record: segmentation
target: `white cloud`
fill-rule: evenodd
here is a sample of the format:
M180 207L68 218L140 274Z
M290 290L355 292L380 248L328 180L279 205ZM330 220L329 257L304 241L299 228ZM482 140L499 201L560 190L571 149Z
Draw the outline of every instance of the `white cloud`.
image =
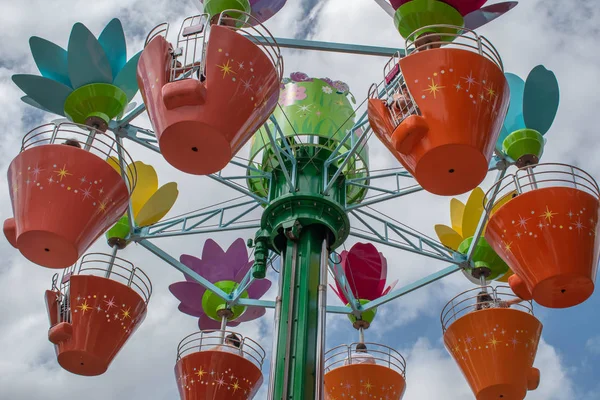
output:
M176 312L177 302L166 289L170 283L181 279L181 274L135 244L118 254L131 260L150 275L155 288L147 319L122 350L107 373L100 377L86 378L71 375L58 367L51 344L47 340L48 325L42 295L49 286L53 272L31 264L22 258L18 252L2 241L0 248L4 263L0 276L0 302L7 306L0 308L0 342L5 344L0 359L0 397L26 400L75 398L100 399L174 399L177 395L173 370L176 346L181 338L197 329L195 319ZM545 160L573 161L597 176L600 172L600 161L591 155L599 149L592 136L593 116L600 105L599 98L587 92L587 87L598 79L600 61L593 32L596 27L584 24L595 19L569 9L560 1L561 19L559 25L548 2L539 0L525 2L505 16L482 30L502 54L506 69L524 75L535 65L542 63L556 72L562 89L562 104L549 138ZM121 17L128 31L130 49L139 49L146 33L156 24L168 20L175 29L184 17L196 10L192 1L175 3L171 1L111 0L98 2L25 0L4 5L0 23L4 27L0 50L4 57L0 64L0 125L3 130L3 140L0 148L2 171L17 153L21 137L41 115L19 102L21 94L9 79L13 73L37 73L28 49L28 36L38 35L65 46L73 22L82 21L97 35L112 16ZM329 0L309 20L313 39L338 42L403 47L403 41L395 31L391 19L370 0L353 0L350 8L347 0ZM472 395L454 363L444 350L421 338L406 354L409 362L407 399L471 399ZM378 317L369 333L385 343L410 322L437 315L445 302L469 285L459 273L429 287L419 290L380 308ZM347 81L359 102L365 97L370 84L382 79L383 58L284 50L286 73L301 69L313 76L326 76ZM126 144L133 157L153 164L158 171L161 184L174 180L179 183L180 197L171 216L237 196L210 179L187 175L177 171L149 150ZM449 199L421 193L379 205L377 209L433 237L433 224L449 221ZM528 399L574 399L573 384L555 349L542 342L536 363L542 371L542 384ZM446 266L441 262L379 246L388 259L390 280L399 279L398 288ZM289 1L281 13L267 24L275 36L292 37L306 28L301 1ZM201 245L208 235L159 240L155 243L175 256L185 252L198 255ZM329 321L328 347L355 340L357 335L344 316L330 316ZM242 326L244 333L256 338L270 352L272 312L259 322ZM372 170L399 165L374 138L370 143ZM12 213L6 190L0 198L0 217L3 221ZM225 248L239 235L226 233L211 236ZM92 250L106 252L107 248L101 239ZM144 115L135 123L147 127L151 126ZM256 400L266 399L266 389L264 385ZM600 348L594 338L587 349ZM0 185L6 187L6 176L0 175ZM575 23L581 28L574 30L567 29ZM44 123L54 118L44 114ZM337 303L330 291L330 303ZM244 237L254 232L241 232Z

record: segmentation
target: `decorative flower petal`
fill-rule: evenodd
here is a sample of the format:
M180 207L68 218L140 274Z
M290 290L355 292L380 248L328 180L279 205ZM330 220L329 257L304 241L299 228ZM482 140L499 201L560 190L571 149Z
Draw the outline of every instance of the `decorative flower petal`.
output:
M484 205L485 194L481 188L477 186L471 193L465 206L462 224L462 236L464 240L474 235L482 214Z
M113 77L117 76L127 61L126 46L125 36L121 22L118 18L115 18L110 21L101 33L98 39L99 44L101 45L109 61Z
M68 73L67 51L59 46L45 39L34 36L30 38L29 42L32 55L41 74L43 76L61 83L71 88L71 84Z
M76 23L71 32L68 45L68 67L69 77L73 88L75 89L88 84L95 83L106 83L111 84L113 81L113 77L110 63L103 48L91 32L82 23Z
M202 310L202 297L205 293L206 289L197 283L191 282L177 282L169 285L169 291L183 304L187 307L193 309L198 310Z
M247 247L245 242L243 238L237 238L231 245L227 250L225 256L227 265L231 265L234 272L234 277L243 269L247 266L249 257Z
M464 24L465 28L473 30L477 29L484 25L501 16L513 8L518 4L516 1L510 1L508 2L498 3L484 7L480 9L469 12L464 18Z
M210 267L213 268L219 264L225 257L225 253L221 247L212 239L207 239L204 244L202 255L202 261Z
M514 74L510 73L505 73L505 76L508 82L510 91L510 103L504 124L507 134L509 134L516 130L525 128L525 124L522 113L523 107L523 99L525 83L521 78ZM504 137L499 139L504 140Z
M254 261L252 260L247 262L245 266L240 269L235 276L234 279L235 282L241 282L248 272L252 267L254 263Z
M179 311L186 314L196 317L201 317L206 314L205 313L201 308L200 310L184 305L186 304L180 303L178 307Z
M198 321L198 326L200 330L219 330L221 326L221 323L212 319L205 314L201 316L200 317Z
M254 299L258 299L262 297L270 288L272 284L271 280L263 279L258 280L254 280L247 290L249 298Z
M25 103L41 110L44 111L52 113L51 111L42 106L30 97L28 96L23 96L22 98L21 96L21 101L23 101Z
M151 225L157 222L165 216L170 210L174 204L178 196L177 182L170 182L159 189L144 205L135 217L135 221L138 226L142 227Z
M134 217L140 212L143 207L158 190L158 177L154 168L150 165L145 164L139 160L133 163L137 177L137 182L133 193L131 199ZM133 167L132 172L133 174Z
M457 233L451 228L445 225L435 225L435 230L438 237L441 243L445 246L457 251L460 244L463 240L462 236Z
M200 274L205 278L211 282L214 283L225 280L233 281L233 275L230 269L226 267L222 262L223 258L219 258L215 260L206 261L206 260L187 255L182 255L179 260L184 264ZM186 276L186 281L193 281L190 277ZM206 251L206 244L205 249Z
M72 89L61 83L45 77L34 75L25 75L20 74L12 76L13 82L34 101L51 112L59 115L64 116L64 104L67 98L71 94Z
M457 199L452 198L450 202L450 207L451 225L453 230L457 233L462 236L462 222L464 214L465 206L462 202Z
M238 318L234 321L239 323L251 321L259 318L263 316L266 312L265 308L261 307L248 307L244 313Z
M141 55L141 51L133 56L122 68L115 78L113 84L118 87L126 93L128 101L131 101L136 94L138 90L137 75L137 67L139 59Z
M381 293L377 291L381 274L382 263L380 255L375 246L369 243L356 243L352 247L342 265L349 284L355 296L359 299L365 299L372 300L378 298Z
M557 112L559 104L559 87L557 79L553 72L548 70L543 65L538 65L529 74L525 83L523 99L523 114L525 123L527 128L536 130L543 135L549 130L553 122Z

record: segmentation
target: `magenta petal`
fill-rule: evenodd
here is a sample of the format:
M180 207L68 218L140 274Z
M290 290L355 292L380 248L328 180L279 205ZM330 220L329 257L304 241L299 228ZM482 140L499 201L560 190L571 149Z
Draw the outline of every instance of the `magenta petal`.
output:
M369 243L356 243L351 249L347 257L343 266L349 283L353 290L353 292L358 299L367 299L372 300L378 297L381 292L376 291L378 290L382 266L382 260L380 255L375 246Z
M348 302L344 295L343 295L341 290L338 284L338 289L336 290L333 285L329 285L330 287L337 296L344 304L348 304ZM337 286L337 282L336 280L336 284Z
M251 321L259 318L263 316L266 312L265 308L261 307L248 307L246 311L237 319L235 321L239 323Z
M186 306L190 308L198 310L202 309L202 297L206 289L197 283L189 282L177 282L170 285L169 289L174 296Z
M272 284L272 282L266 279L259 279L261 280L256 280L252 282L252 283L247 290L250 299L259 299L268 291Z
M178 307L179 311L186 314L196 317L200 317L206 313L201 309L197 309L193 308L187 306L182 303L180 303Z
M200 317L198 321L198 326L200 330L219 330L221 327L221 323L210 318L206 315L205 314L201 316Z

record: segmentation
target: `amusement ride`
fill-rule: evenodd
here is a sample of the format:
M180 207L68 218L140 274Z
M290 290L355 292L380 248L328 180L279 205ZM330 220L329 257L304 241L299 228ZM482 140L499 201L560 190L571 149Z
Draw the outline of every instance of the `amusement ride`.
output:
M575 166L539 162L560 101L556 75L542 66L534 67L525 79L507 71L494 44L474 31L512 9L516 1L485 6L486 0L375 0L392 19L406 46L400 49L274 38L263 24L283 7L287 0L203 0L203 13L186 18L174 35L166 22L149 32L143 49L128 59L123 28L118 18L109 22L97 38L81 23L74 24L66 49L37 36L30 39L30 50L41 75L13 75L13 81L26 95L21 99L31 106L65 118L28 131L7 173L14 216L3 223L6 239L32 263L58 270L45 297L50 324L47 338L54 345L60 366L75 375L102 375L148 314L152 291L151 278L118 252L135 242L183 273L184 280L170 284L169 290L179 301L179 311L198 319L199 330L182 339L175 352L175 378L182 400L253 399L264 380L271 400L401 399L410 380L405 359L394 348L364 339L380 306L460 270L474 287L450 300L440 313L444 343L478 400L520 400L537 387L544 373L533 366L543 326L533 313L533 301L545 308L570 308L585 301L593 293L598 257L598 218L600 190L593 177ZM359 105L346 82L299 72L284 72L283 47L383 56L381 81L374 82ZM179 193L176 181L160 185L155 168L131 157L123 145L127 140L153 151L183 173L205 176L241 193L242 198L165 220ZM450 199L450 225L435 225L438 241L374 210L369 206L422 191L445 197L469 193L467 202ZM415 253L451 265L400 289L387 281L388 261L376 244ZM236 325L262 317L267 307L276 310L270 376L263 378L264 342L235 332ZM325 348L326 313L347 314L358 341ZM171 256L155 244L156 239L202 233L205 239L201 253ZM369 168L369 140L374 136L399 161L398 167L380 172ZM226 250L209 237L211 233L240 230L243 234ZM279 264L276 300L262 299L272 285L265 272ZM111 249L107 254L89 253L89 247L103 235ZM345 306L327 305L328 283ZM138 128L133 120L146 112L153 129ZM497 174L490 188L479 187L490 172ZM343 244L350 236L360 240L347 251ZM131 104L139 89L144 104ZM259 212L259 221L247 221L246 216Z

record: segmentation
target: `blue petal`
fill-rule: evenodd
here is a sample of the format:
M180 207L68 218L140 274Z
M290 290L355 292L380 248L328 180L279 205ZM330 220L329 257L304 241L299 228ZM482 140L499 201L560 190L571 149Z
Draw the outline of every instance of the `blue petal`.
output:
M68 69L71 82L74 89L93 83L112 83L113 78L110 64L105 52L101 45L91 32L82 23L76 23L73 27L69 40L68 49Z
M493 4L471 12L464 17L464 27L470 29L475 30L497 18L501 16L513 8L517 5L517 1L510 1L501 3Z
M69 77L68 72L67 51L53 43L40 37L32 36L29 41L31 52L38 68L42 76L58 81L70 87L71 83Z
M137 68L138 62L142 52L140 52L133 56L121 70L115 79L113 84L118 87L125 92L129 101L134 97L138 90L137 75Z
M30 104L36 107L40 106L50 112L60 115L64 115L64 103L68 96L72 93L72 89L61 83L45 77L34 75L13 75L12 79L16 85L32 99L37 105Z
M25 103L46 112L51 112L51 111L42 106L30 97L28 96L24 96L20 99Z
M525 123L522 115L523 105L523 96L525 83L521 78L516 75L507 72L505 75L509 85L510 91L510 103L506 118L505 119L504 126L509 134L516 130L525 128Z
M559 104L559 87L557 79L553 72L548 70L540 64L531 71L525 83L523 111L526 126L531 129L535 129L543 135L548 131L552 124L556 115Z
M110 63L113 77L116 77L127 61L126 44L124 33L122 25L119 19L115 18L109 22L100 35L98 41L104 50Z

